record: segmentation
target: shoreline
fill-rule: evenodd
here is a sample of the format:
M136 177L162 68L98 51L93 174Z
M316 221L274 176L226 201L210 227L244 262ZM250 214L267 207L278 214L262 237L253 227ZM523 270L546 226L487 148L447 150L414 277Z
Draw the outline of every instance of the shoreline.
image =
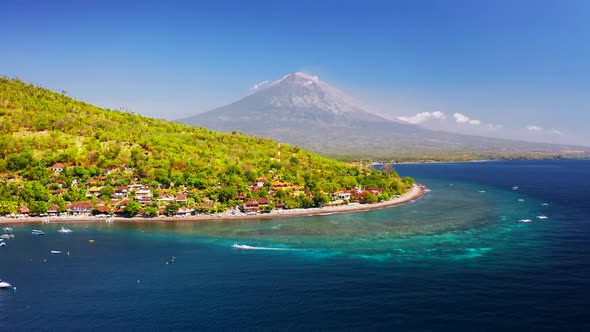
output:
M363 212L394 207L417 201L425 195L426 191L423 187L415 184L409 191L397 198L388 201L370 204L358 204L334 206L328 206L320 208L281 210L275 210L269 213L252 215L240 214L232 215L228 212L221 213L216 215L172 216L174 217L160 216L151 218L145 217L134 217L130 218L120 217L112 217L113 223L158 223L181 222L218 221L240 221L295 217L315 216ZM69 216L67 217L52 217L48 219L53 223L65 224L72 223L96 223L105 222L106 218L95 217L91 216ZM30 224L41 223L44 218L40 217L14 218L0 217L0 225L9 224Z

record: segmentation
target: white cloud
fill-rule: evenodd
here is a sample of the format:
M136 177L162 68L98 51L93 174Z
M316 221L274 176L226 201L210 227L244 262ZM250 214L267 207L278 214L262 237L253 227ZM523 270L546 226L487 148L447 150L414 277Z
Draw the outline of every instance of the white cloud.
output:
M481 121L479 120L471 119L467 116L463 114L459 113L454 113L453 115L457 123L467 123L473 125L480 125L481 123Z
M434 111L436 112L422 112L410 117L398 117L398 119L412 124L418 124L434 119L442 120L446 119L446 117L444 113L439 111Z
M539 132L543 131L543 128L539 126L535 125L527 125L526 128L528 131L535 132Z
M551 129L551 133L559 136L562 136L563 134L562 132L556 129Z
M250 90L251 92L255 92L260 89L264 87L269 84L269 82L268 80L264 80L264 81L258 83L251 87Z

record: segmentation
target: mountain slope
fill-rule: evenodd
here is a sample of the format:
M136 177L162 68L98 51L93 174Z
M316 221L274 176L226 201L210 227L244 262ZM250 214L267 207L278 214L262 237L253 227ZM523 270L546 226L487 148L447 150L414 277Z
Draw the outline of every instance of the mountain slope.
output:
M227 206L234 203L238 194L243 193L248 198L268 197L272 188L250 193L251 183L260 179L286 182L302 192L299 204L312 192L317 198L323 193L355 186L384 187L394 193L407 187L393 174L367 171L316 155L289 145L279 145L272 140L237 134L225 134L166 121L148 118L128 113L103 109L54 92L15 80L0 77L0 179L0 215L4 201L19 204L60 200L50 194L50 190L64 190L66 200L86 199L84 195L91 182L101 186L125 186L131 183L142 183L161 190L175 193L192 190L197 201L204 197ZM57 173L51 170L56 163L63 164Z
M543 157L561 155L570 150L580 149L559 145L514 141L434 131L400 121L389 119L376 113L352 98L314 76L304 73L292 73L260 89L254 93L234 103L178 121L188 124L202 126L215 130L229 132L238 130L250 134L271 138L298 145L324 155L346 159L362 157L396 159L412 158L425 159L463 158L537 156Z

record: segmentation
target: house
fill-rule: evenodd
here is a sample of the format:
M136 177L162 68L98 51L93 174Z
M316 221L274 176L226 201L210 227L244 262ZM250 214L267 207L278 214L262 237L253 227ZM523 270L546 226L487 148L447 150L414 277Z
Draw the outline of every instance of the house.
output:
M100 189L102 188L95 186L93 186L89 188L87 192L86 197L90 198L90 197L94 196L98 196L100 193Z
M258 203L259 207L268 206L269 203L267 199L263 198L260 198L255 201Z
M64 165L61 163L55 163L52 167L52 171L57 172L62 172L64 169Z
M115 189L115 194L114 192L113 197L127 197L127 195L129 191L129 187L127 186L117 186L113 189Z
M379 196L386 190L383 188L370 188L366 190L375 196Z
M151 203L152 201L150 197L137 197L137 201L143 205L145 205Z
M175 199L177 203L184 203L182 202L186 203L187 201L187 195L183 194L178 194Z
M148 186L142 186L136 190L136 197L147 197L151 198L152 197L152 193Z
M259 205L258 201L252 200L248 201L246 201L243 205L243 211L247 213L250 212L255 212L259 211Z
M94 207L92 203L86 202L81 202L79 203L74 203L69 206L68 205L67 211L72 214L79 215L87 215L91 214L93 207Z
M352 194L350 191L346 190L345 191L341 191L335 192L332 193L332 197L335 199L348 200L350 200Z
M47 212L49 216L57 216L58 214L58 206L54 204L48 208Z
M193 210L193 209L186 207L182 206L184 207L180 207L176 214L178 216L190 216L192 214Z
M22 215L29 215L30 211L26 206L22 206L16 209L17 214Z
M175 198L172 196L166 196L163 194L161 194L157 199L158 204L164 203L167 204L171 203L175 201Z
M105 205L101 205L101 206L96 207L96 211L100 214L111 214L111 208Z
M261 178L254 184L258 187L263 187L267 182L267 180L262 178Z

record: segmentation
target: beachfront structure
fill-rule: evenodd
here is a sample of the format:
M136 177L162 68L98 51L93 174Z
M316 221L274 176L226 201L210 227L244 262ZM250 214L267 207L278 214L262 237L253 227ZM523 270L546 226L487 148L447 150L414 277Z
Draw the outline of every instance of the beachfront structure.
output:
M92 203L86 202L80 202L78 203L74 203L69 205L67 208L68 213L76 215L90 215L94 206Z
M242 211L247 213L250 212L258 212L260 208L259 205L258 201L254 200L249 200L251 201L246 201L243 205Z

